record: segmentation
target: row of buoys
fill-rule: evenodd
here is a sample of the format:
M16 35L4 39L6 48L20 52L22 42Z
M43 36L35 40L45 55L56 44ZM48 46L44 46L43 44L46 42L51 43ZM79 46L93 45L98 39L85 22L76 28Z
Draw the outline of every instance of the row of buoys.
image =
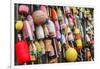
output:
M81 24L80 21L88 19L87 20L86 22L85 20L83 24L88 21L89 21L90 24L92 21L92 14L90 10L90 9L79 8L73 7L58 7L39 5L41 6L36 5L32 6L33 5L18 5L16 12L18 12L19 13L14 15L18 15L20 16L14 18L19 18L21 19L16 19L15 27L16 29L17 37L15 37L19 40L17 40L15 45L17 46L15 47L16 53L16 60L17 64L23 64L27 63L32 62L32 64L37 63L48 63L63 62L64 59L67 62L71 62L78 61L78 57L81 56L82 58L82 50L85 49L86 42L90 42L89 45L93 45L93 43L91 43L91 39L93 42L93 35L95 35L87 30L88 33L84 35L83 28L85 32L85 30L83 26L86 26ZM44 54L46 58L42 60L42 58L41 58ZM91 56L91 52L89 52L89 56L92 57L91 59L93 59L94 58ZM88 47L86 50L90 51L90 49ZM49 62L50 57L52 57L52 58ZM34 12L30 13L30 10ZM90 33L90 36L87 34ZM86 40L83 39L86 37ZM29 8L32 7L32 9ZM61 55L61 59L60 57ZM86 53L87 55L87 52ZM87 57L89 58L88 56ZM45 60L47 61L44 61ZM59 60L61 61L58 61Z

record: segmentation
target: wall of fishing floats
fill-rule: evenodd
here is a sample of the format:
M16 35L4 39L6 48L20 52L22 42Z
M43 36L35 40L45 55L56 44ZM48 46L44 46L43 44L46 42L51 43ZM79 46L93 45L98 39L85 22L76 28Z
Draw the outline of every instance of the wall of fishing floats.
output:
M15 14L15 29L14 27L15 33L15 65L26 65L37 64L44 64L59 63L76 62L89 61L93 61L94 59L94 32L93 13L93 8L76 7L60 6L41 5L25 4L15 4L15 10L14 8Z

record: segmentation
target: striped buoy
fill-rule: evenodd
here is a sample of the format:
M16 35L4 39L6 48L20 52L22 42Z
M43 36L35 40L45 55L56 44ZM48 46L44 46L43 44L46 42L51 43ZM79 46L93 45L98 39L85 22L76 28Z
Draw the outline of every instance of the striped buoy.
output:
M82 49L82 42L81 38L80 31L77 27L76 29L75 27L74 32L76 39L76 45L78 49Z

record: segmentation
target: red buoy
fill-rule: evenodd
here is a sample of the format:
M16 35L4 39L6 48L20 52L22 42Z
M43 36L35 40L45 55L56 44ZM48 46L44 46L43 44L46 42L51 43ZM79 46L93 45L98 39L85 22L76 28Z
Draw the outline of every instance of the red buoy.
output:
M19 40L16 44L16 55L18 64L23 64L30 61L30 57L28 49L28 45L27 42L26 42L23 40Z

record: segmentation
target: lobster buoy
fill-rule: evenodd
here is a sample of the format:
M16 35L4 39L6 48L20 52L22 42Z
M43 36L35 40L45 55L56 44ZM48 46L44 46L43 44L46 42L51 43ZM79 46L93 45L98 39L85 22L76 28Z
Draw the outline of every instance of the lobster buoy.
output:
M54 24L57 32L58 30L59 32L60 28L58 21L55 21Z
M77 51L73 48L69 47L66 51L66 60L70 62L72 62L76 61L78 55Z
M46 6L42 5L40 6L40 10L41 10L45 13L46 19L48 19L48 15L47 11Z
M61 40L62 44L66 44L66 40L64 34L61 34Z
M47 37L49 36L49 32L46 24L43 25L44 36Z
M79 34L80 32L81 31L77 28L75 28L74 32L75 34Z
M62 14L62 12L60 8L58 8L57 13L58 17L58 21L59 19L61 21L63 17Z
M70 27L67 28L68 39L69 41L73 41L74 39L73 35L71 31Z
M40 40L39 43L42 48L42 54L45 54L45 46L43 40Z
M53 21L59 20L58 19L57 14L53 6L50 11L50 16Z
M19 13L23 15L24 15L28 14L29 10L29 7L26 5L20 5L18 9Z
M73 9L73 14L78 14L78 11L76 7L71 8Z
M46 16L44 12L40 10L37 10L33 12L32 16L35 24L40 25L44 23L45 23L46 19Z
M87 33L86 36L86 41L89 42L90 42L90 39Z
M76 39L76 44L78 49L82 49L82 42L80 32L81 31L77 28L75 28L74 31Z
M92 20L92 15L90 13L88 16L88 20L92 21L90 20Z
M38 41L35 41L35 45L37 49L37 55L39 58L42 54L42 48Z
M48 20L48 25L47 26L49 31L49 35L55 37L56 37L56 32L54 24L51 20Z
M32 44L30 44L29 49L30 53L30 57L32 62L36 60L37 50L35 45L32 41Z
M45 46L45 50L46 52L50 52L51 51L52 41L49 39L45 39L44 42Z
M65 12L66 16L67 14L71 14L71 9L69 7L65 7Z
M61 38L60 29L58 21L56 21L54 22L56 33L56 38L59 40Z
M34 33L35 30L34 23L33 19L31 15L29 15L28 14L27 19L30 24L31 28Z
M23 26L23 22L19 20L16 22L16 30L20 31L21 29L22 31Z
M60 31L56 31L56 37L59 41L61 37L61 35Z
M64 17L65 23L68 27L68 21L67 17Z
M70 17L68 18L69 22L69 26L72 28L74 26L74 22L72 18Z
M49 52L49 56L54 56L55 54L53 46L50 46L51 51Z
M44 34L43 29L41 25L37 26L36 27L36 33L37 39L43 39L44 38Z
M28 39L33 40L34 32L33 34L32 29L30 24L26 19L24 22L23 33L24 39L30 38Z
M29 49L28 51L28 46L27 42L26 42L23 40L18 40L20 41L16 42L16 49L15 47L16 51L16 56L18 64L23 64L27 62L30 62L31 59L30 58Z

